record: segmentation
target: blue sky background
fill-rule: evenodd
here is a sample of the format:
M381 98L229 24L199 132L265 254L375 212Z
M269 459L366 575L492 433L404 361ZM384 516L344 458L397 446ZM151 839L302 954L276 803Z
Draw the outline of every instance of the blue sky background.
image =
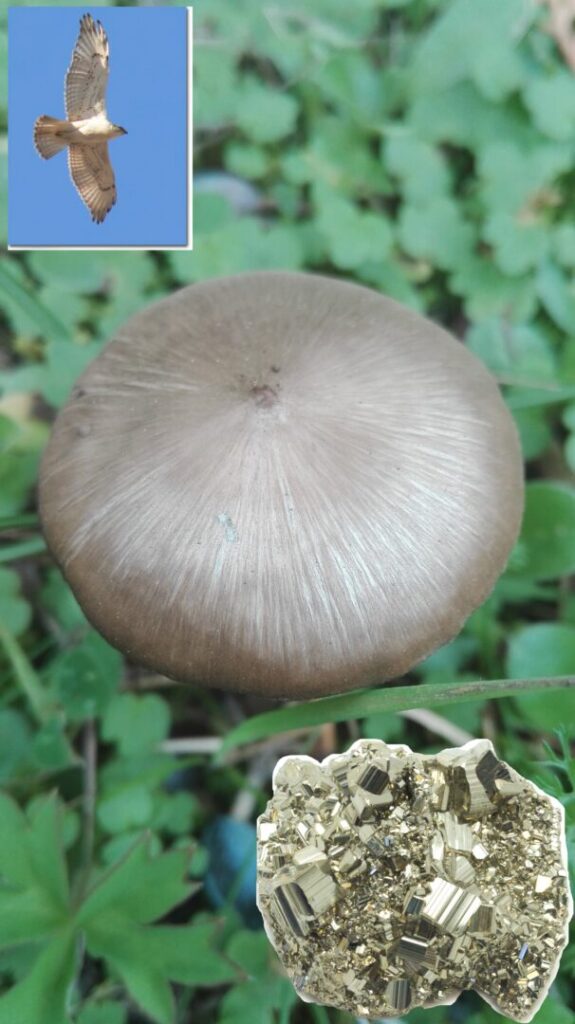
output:
M185 8L89 7L26 7L9 9L9 159L8 232L10 245L138 245L148 247L186 244L187 186L187 36ZM64 118L64 80L79 30L79 17L88 12L103 23L110 43L110 71L106 105L110 120L126 128L128 135L109 142L110 158L115 171L118 199L102 225L93 223L69 176L65 151L46 161L37 154L33 142L33 124L41 113Z

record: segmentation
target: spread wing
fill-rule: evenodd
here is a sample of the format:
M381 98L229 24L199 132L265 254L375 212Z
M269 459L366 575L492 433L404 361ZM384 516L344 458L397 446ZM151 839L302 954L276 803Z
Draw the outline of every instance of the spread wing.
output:
M109 53L108 39L100 22L94 20L90 14L85 14L80 20L80 31L66 77L65 94L66 111L68 119L73 120L85 119L100 113L105 113L105 95L108 77Z
M98 223L102 222L111 208L116 203L116 188L113 170L109 160L108 147L107 142L94 147L71 145L68 149L68 159L70 174L80 196L92 214L92 219Z

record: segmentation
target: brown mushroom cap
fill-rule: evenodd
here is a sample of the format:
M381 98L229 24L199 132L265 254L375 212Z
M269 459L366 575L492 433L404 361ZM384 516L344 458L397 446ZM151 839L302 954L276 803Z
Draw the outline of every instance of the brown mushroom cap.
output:
M522 460L514 424L490 375L479 361L445 331L386 297L360 286L311 275L263 271L185 287L132 317L82 376L58 418L41 469L40 508L47 541L88 618L108 640L132 658L177 679L286 697L334 693L397 676L456 634L469 614L485 599L503 568L518 531L522 509Z

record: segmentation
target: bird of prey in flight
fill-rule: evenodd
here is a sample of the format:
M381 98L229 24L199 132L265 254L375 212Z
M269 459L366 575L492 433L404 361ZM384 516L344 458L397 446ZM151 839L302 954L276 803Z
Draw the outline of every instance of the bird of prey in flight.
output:
M105 98L109 69L109 48L107 36L103 26L88 13L80 19L80 30L65 81L66 121L44 115L38 118L34 127L34 143L41 157L48 159L67 147L70 176L80 196L88 208L95 222L101 223L116 201L116 188L114 174L108 155L108 140L127 134L124 128L109 122L106 111Z

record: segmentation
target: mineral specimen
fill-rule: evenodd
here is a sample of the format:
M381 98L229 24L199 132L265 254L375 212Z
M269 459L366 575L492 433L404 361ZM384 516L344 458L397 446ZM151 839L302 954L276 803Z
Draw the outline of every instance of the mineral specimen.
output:
M407 746L389 745L377 740L360 740L345 753L328 757L321 765L310 757L284 757L274 773L274 795L258 823L258 902L268 935L302 999L335 1006L362 1017L397 1016L414 1007L452 1003L463 989L475 989L493 1008L518 1021L529 1021L539 1007L557 971L560 955L565 945L572 904L567 875L563 807L496 757L490 741L479 740L429 756L414 754Z

